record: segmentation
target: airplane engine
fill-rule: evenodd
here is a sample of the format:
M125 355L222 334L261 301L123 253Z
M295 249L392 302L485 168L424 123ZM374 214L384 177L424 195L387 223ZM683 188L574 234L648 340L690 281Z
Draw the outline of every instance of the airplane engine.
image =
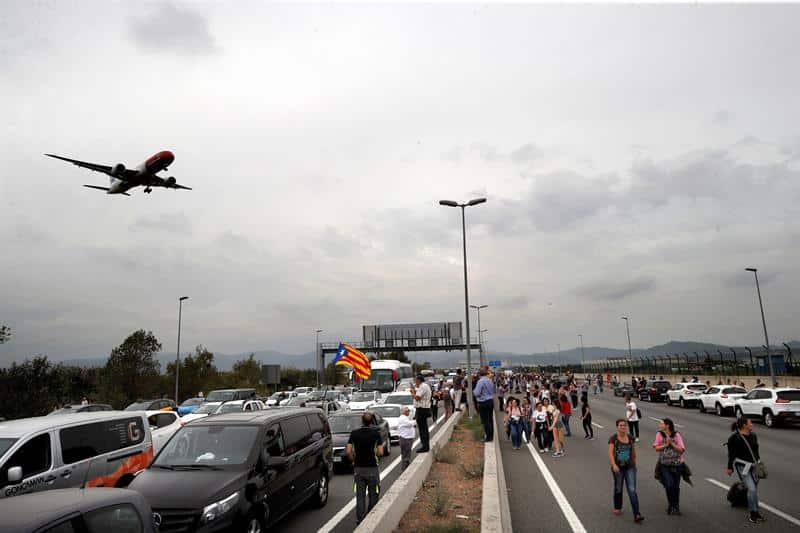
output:
M168 186L174 186L176 183L176 179L173 177L168 177L166 180Z
M116 163L118 164L114 165L111 171L111 174L118 177L123 175L124 174L126 169L124 165L121 163Z

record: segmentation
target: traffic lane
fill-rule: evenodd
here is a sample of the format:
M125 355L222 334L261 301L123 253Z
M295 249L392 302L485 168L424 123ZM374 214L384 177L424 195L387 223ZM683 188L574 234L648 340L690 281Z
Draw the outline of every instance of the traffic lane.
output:
M290 514L273 527L270 531L281 532L318 531L327 525L333 525L332 532L352 532L356 527L355 510L350 511L338 524L328 524L355 496L352 471L343 471L336 472L329 484L329 497L327 505L320 509L311 509L304 507ZM381 476L381 492L386 492L401 473L401 469L399 465L389 473L385 473L400 456L400 449L399 444L392 444L390 456L382 458L380 462ZM439 422L431 430L431 435L435 435L442 423L441 416ZM412 452L412 461L416 456Z
M683 435L687 445L686 461L694 472L693 481L698 489L702 486L704 494L708 491L721 492L724 501L725 492L706 481L708 477L729 485L739 479L734 476L728 477L725 472L728 451L723 445L731 433L730 428L731 419L720 419L716 417L708 417L694 410L669 407L663 404L648 404L641 407L643 418L640 424L641 439L638 450L643 454L653 454L653 460L641 467L647 466L647 475L652 477L656 454L652 447L652 443L658 430L658 420L667 417L684 427L677 428ZM800 465L790 459L798 454L794 449L772 438L774 431L756 427L764 463L774 465L768 478L759 484L760 499L781 510L795 516L800 516L800 504L792 490L800 476ZM621 406L616 402L599 400L591 404L594 420L607 427L607 437L613 430L613 423L619 416Z

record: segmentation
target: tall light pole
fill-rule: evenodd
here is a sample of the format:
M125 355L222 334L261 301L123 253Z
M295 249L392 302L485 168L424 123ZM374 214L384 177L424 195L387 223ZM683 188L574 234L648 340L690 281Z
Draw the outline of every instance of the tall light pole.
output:
M483 343L482 338L482 334L480 318L480 310L488 307L488 305L482 305L478 306L474 305L470 305L470 307L477 310L477 317L479 332L479 346L480 344L479 354L480 366L483 367L485 363Z
M484 330L479 330L479 336L480 342L482 346L483 348L483 346L485 335L483 335L489 331L488 329L482 329ZM485 358L485 353L484 355L484 360Z
M626 321L626 328L628 345L629 357L629 361L631 369L631 378L633 378L633 371L632 354L630 337L629 322L629 318L626 316L622 316L621 319Z
M439 204L443 206L452 207L460 207L462 216L462 230L463 256L465 299L466 337L466 347L468 374L468 395L467 399L468 413L470 418L474 417L472 405L472 383L471 374L472 370L471 363L470 336L469 302L468 291L468 278L467 267L466 244L465 207L470 207L486 202L486 198L475 198L463 204L448 200L440 200Z
M582 368L582 372L586 370L584 370L585 362L584 351L583 336L582 334L578 334L578 336L580 340L581 354Z
M762 322L765 338L765 342L770 375L770 386L774 386L775 380L773 365L770 349L764 310L756 268L747 268L744 270L753 272L755 277L759 303L761 312Z
M324 332L320 328L314 331L316 335L315 352L316 356L317 376L317 388L320 389L321 377L321 373L324 372L324 364L321 358L320 353L321 352L319 342L319 333Z
M179 398L179 375L180 361L179 357L180 349L181 324L182 314L182 305L183 301L188 299L188 296L183 296L179 298L179 317L178 326L177 345L176 354L175 377L175 403L178 404L180 403Z

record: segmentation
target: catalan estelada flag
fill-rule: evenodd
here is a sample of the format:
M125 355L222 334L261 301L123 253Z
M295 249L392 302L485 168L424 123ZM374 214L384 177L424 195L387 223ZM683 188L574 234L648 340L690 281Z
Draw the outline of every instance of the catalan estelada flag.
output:
M344 365L351 366L354 370L357 376L361 379L366 379L370 377L371 371L370 362L366 355L360 351L345 343L340 343L334 362L335 365Z

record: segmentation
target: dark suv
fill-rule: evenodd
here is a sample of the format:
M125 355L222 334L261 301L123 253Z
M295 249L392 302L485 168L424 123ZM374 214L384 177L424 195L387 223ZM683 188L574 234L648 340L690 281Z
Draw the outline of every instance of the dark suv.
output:
M148 467L137 476L128 487L143 494L150 504L163 532L208 532L225 530L262 532L309 499L316 508L327 504L329 481L332 475L332 452L331 435L327 419L319 409L298 408L223 414L196 420L177 431Z
M651 402L664 401L667 395L667 393L671 388L671 382L664 380L647 380L644 385L638 390L639 401L647 401Z

